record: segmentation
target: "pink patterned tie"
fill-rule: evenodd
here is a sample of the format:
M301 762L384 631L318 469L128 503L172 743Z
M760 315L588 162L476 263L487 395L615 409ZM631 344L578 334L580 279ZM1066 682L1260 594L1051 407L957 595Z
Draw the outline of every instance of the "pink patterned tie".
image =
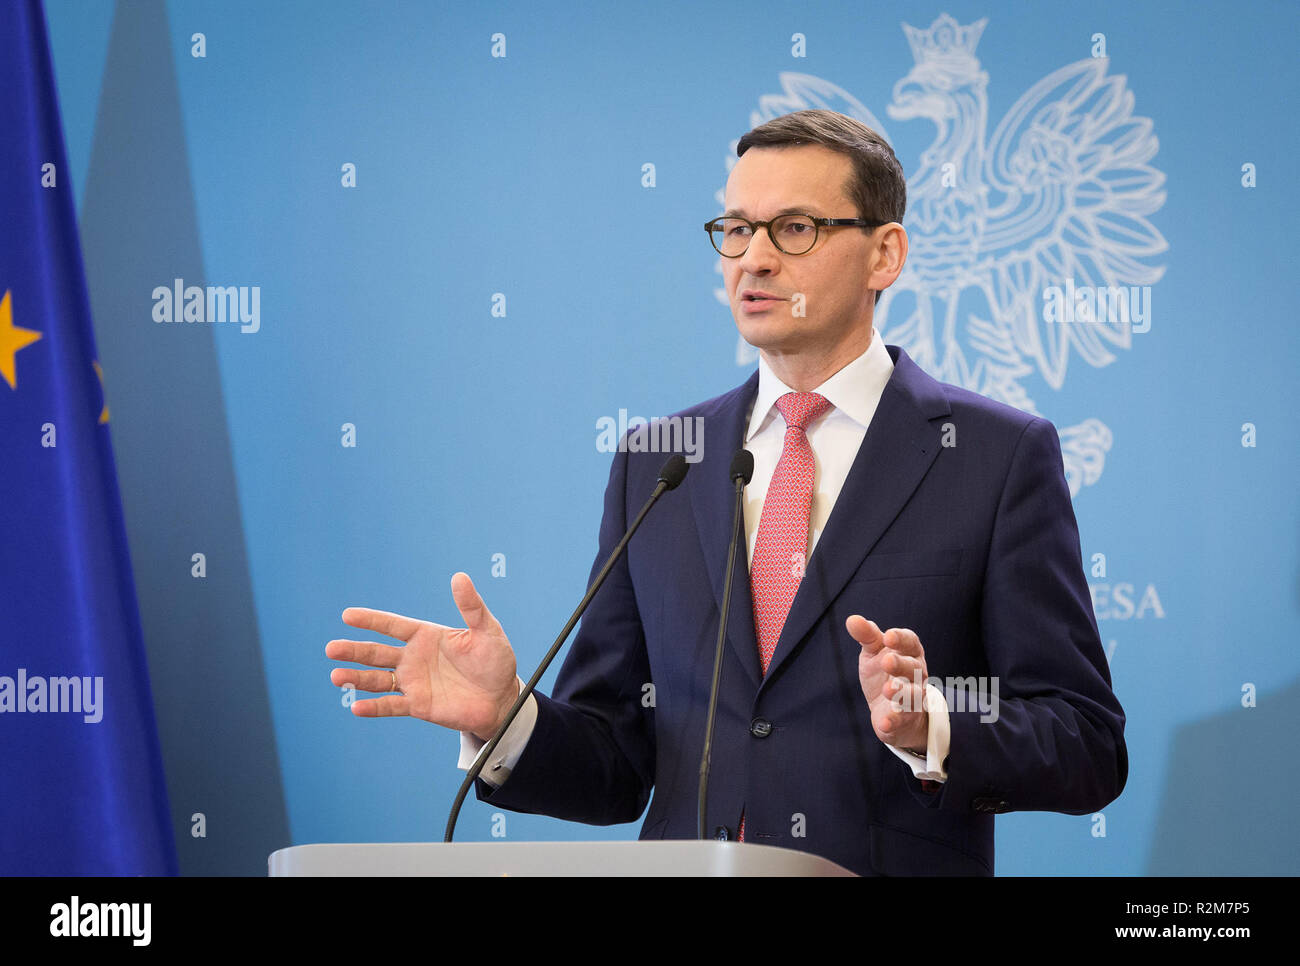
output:
M750 571L754 615L762 672L766 674L804 571L808 547L810 511L814 484L815 459L805 433L807 425L832 408L832 404L817 393L792 393L779 397L775 404L786 423L783 450L765 497ZM744 842L744 820L742 816L737 840Z
M775 402L786 423L783 450L765 497L750 570L755 622L762 670L766 674L787 616L802 577L808 548L810 510L814 483L814 456L804 431L808 424L832 408L831 403L817 393L786 393Z

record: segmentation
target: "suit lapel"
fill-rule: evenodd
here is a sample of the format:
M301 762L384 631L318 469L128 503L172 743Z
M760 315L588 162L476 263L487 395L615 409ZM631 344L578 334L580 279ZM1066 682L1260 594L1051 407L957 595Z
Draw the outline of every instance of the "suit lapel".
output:
M715 410L704 414L706 439L705 456L686 480L712 591L720 613L725 581L725 573L734 509L733 487L728 477L732 455L743 444L747 414L757 393L758 375L757 370L746 383L719 399ZM756 690L761 682L743 520L738 540L727 632L728 644L747 672Z
M952 413L940 384L921 371L900 348L889 346L895 368L805 572L778 641L766 679L772 681L774 674L837 596L918 487L939 452L939 435L930 421ZM751 614L749 634L754 637Z

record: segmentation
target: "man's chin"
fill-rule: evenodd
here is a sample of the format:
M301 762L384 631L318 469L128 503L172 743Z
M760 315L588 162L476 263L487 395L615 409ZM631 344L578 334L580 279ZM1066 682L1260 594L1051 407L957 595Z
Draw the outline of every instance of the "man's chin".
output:
M751 319L736 322L740 336L747 344L760 351L783 353L798 351L806 342L806 333L792 330L787 319L784 325L760 324Z

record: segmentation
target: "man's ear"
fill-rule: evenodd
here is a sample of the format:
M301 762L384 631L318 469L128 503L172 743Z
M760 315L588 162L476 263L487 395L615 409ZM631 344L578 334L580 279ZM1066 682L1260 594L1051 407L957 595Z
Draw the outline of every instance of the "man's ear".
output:
M872 250L874 257L874 267L868 276L868 284L871 289L879 292L893 283L901 272L904 266L908 252L908 237L902 225L896 222L890 222L876 230L880 233Z

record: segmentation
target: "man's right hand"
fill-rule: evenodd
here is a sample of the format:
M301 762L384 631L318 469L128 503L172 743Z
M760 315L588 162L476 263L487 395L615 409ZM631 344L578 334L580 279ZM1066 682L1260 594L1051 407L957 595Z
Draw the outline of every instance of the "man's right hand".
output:
M408 715L489 740L518 697L515 655L503 630L484 603L467 574L456 573L451 580L452 596L467 627L452 628L387 612L361 608L347 608L341 616L345 624L405 641L405 647L350 640L331 640L325 648L328 659L353 662L370 668L334 668L330 680L337 686L351 685L361 691L380 693L398 690L399 694L354 701L351 712L363 717Z

